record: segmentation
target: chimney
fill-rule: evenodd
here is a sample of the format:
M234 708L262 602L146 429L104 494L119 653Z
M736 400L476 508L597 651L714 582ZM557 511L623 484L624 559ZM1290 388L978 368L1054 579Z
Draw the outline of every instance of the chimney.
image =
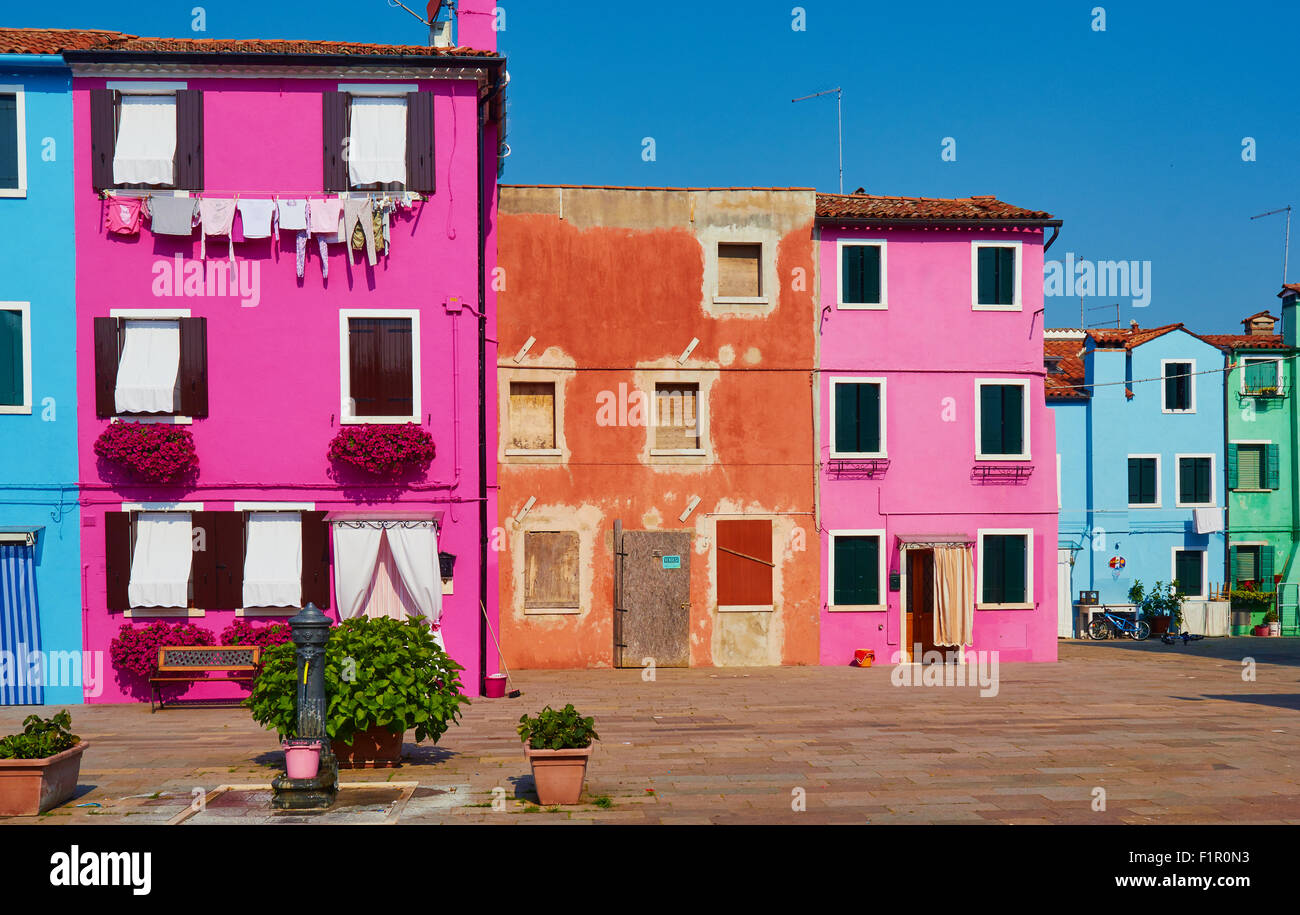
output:
M1140 329L1139 326L1139 322L1135 319L1131 319L1130 324L1130 332L1136 332Z
M1249 317L1243 320L1246 336L1266 336L1274 334L1277 319L1266 311Z
M497 49L497 31L505 27L505 10L498 8L498 0L455 0L456 40L457 47L496 53Z

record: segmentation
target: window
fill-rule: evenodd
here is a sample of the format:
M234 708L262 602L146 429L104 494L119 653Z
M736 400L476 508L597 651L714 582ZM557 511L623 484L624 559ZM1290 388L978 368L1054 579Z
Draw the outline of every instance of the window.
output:
M32 409L31 350L30 304L23 302L0 302L0 414L30 414Z
M556 447L555 424L555 382L509 382L509 397L510 449L521 451L553 451Z
M185 89L185 83L123 81L90 92L92 160L92 180L95 188L169 188L199 190L203 189L203 108L201 91Z
M972 243L973 307L978 310L1019 310L1021 306L1020 291L1020 242L1002 243Z
M991 607L1006 606L1021 608L1032 607L1033 582L1032 551L1032 531L981 531L979 535L979 559L978 566L980 603Z
M432 92L419 92L414 84L342 84L339 92L323 92L324 187L325 191L380 190L405 190L430 194L434 192L434 96Z
M420 421L420 360L418 311L344 310L340 312L341 331L342 422L400 423Z
M25 92L21 85L0 85L0 197L16 197L25 196L27 187L25 121Z
M524 611L559 612L578 612L580 608L579 579L580 538L577 532L529 531L524 535Z
M885 441L885 379L864 379L860 380L832 380L832 409L834 413L834 438L831 450L832 456L884 456L886 452Z
M1194 386L1192 382L1196 363L1181 361L1162 361L1162 373L1164 380L1164 402L1163 413L1186 413L1195 412L1195 401Z
M1252 394L1279 394L1282 386L1282 365L1280 360L1261 357L1245 357L1242 361L1243 368L1241 393Z
M1173 548L1173 581L1184 595L1194 598L1203 598L1206 592L1205 573L1205 550L1188 550Z
M97 415L102 418L118 416L191 418L208 416L208 396L206 346L206 319L189 317L188 312L174 312L141 310L117 313L112 318L94 318L96 407Z
M1230 549L1230 573L1235 587L1240 588L1248 584L1262 591L1272 591L1275 587L1274 576L1275 560L1274 549L1271 545L1259 543L1233 545Z
M1213 478L1213 457L1208 455L1180 456L1178 458L1178 506L1210 506L1214 504Z
M1278 445L1265 442L1229 443L1227 452L1228 464L1228 485L1231 490L1258 491L1274 490L1280 488L1280 450Z
M831 547L829 565L832 597L830 610L866 609L885 609L883 597L885 573L883 543L884 531L840 531L830 533Z
M718 265L718 297L732 299L756 299L762 297L762 245L758 243L730 243L720 242L717 247Z
M839 256L839 305L848 308L884 308L887 304L885 279L886 243L882 241L852 241L842 240L838 242Z
M1130 507L1147 506L1158 506L1160 502L1159 479L1159 457L1154 455L1128 457L1128 503Z
M192 546L192 515L187 512L142 512L134 516L134 534L128 591L130 607L135 608L187 608L191 606L193 594L191 575L193 551Z
M1026 460L1030 458L1028 446L1029 419L1026 409L1026 383L1017 381L1002 382L977 382L977 460L1014 459Z
M242 590L242 606L248 608L301 607L303 559L302 520L298 512L248 512L245 523L245 541Z
M717 570L717 602L719 611L764 611L773 609L773 574L772 521L764 519L745 519L741 520L717 520L716 526Z
M655 383L654 422L654 440L653 451L664 452L696 452L702 449L702 424L699 412L699 383L677 382Z

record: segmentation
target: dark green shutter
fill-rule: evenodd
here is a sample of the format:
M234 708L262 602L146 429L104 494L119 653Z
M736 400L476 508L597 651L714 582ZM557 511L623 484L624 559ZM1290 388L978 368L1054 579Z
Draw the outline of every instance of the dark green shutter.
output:
M1141 497L1140 470L1140 463L1138 459L1132 458L1128 458L1128 483L1129 491L1128 500L1129 504L1139 504Z
M1231 582L1234 589L1240 579L1238 562L1239 556L1239 552L1237 546L1229 546L1229 562L1228 569Z
M864 453L876 453L880 451L881 423L880 385L872 383L857 385L859 410L858 433L859 438L857 450Z
M995 385L981 385L980 390L980 420L981 424L980 435L980 453L987 455L1000 453L1002 441L1001 429L1002 405L1000 387Z
M21 153L18 146L18 133L16 95L12 93L0 94L0 188L17 189L19 185L19 164Z
M1270 545L1265 545L1258 548L1259 558L1259 575L1258 586L1261 591L1272 591L1274 587L1274 548Z
M836 452L851 453L856 451L859 436L858 421L857 385L846 383L837 383L835 389L835 448Z
M1197 502L1204 503L1210 502L1211 484L1210 474L1211 464L1209 458L1197 458L1196 462L1197 466Z
M1129 505L1150 505L1156 503L1157 482L1156 477L1156 463L1154 459L1146 458L1128 458L1129 482Z
M879 560L879 538L872 536L836 536L834 542L835 580L833 584L833 604L841 606L874 605L880 603Z
M1015 250L1011 248L996 248L996 261L998 265L998 304L1009 305L1014 304Z
M865 302L865 291L864 286L865 274L864 247L854 245L845 245L842 249L842 261L843 301L850 304L860 304Z
M1176 553L1175 570L1175 579L1179 590L1187 594L1195 595L1200 593L1202 582L1202 561L1203 553L1199 551L1180 551Z
M21 406L25 403L24 390L25 368L23 362L23 340L22 313L14 310L0 310L0 405L13 406Z
M1142 459L1143 473L1143 486L1144 502L1148 504L1155 504L1158 500L1158 482L1156 478L1157 468L1157 460L1149 458Z
M1006 454L1020 454L1024 452L1024 405L1023 400L1024 388L1018 385L1004 385L1002 389L1002 429L1003 445L1002 452Z
M863 262L863 289L864 297L863 302L869 304L879 304L882 300L882 280L881 247L874 245L861 247Z
M1003 554L999 537L991 535L981 538L980 548L982 553L981 560L983 564L983 582L981 599L983 603L993 604L1002 602Z
M1027 538L1022 535L1005 536L1004 580L1003 597L1005 603L1020 603L1027 602Z
M979 305L996 304L997 287L996 282L996 249L987 247L977 248L977 268L978 272L977 289L977 299Z
M1227 448L1227 466L1228 488L1234 490L1238 488L1239 482L1239 455L1238 450L1239 446L1235 444L1229 444Z
M1266 447L1266 462L1264 478L1264 488L1275 490L1280 488L1280 454L1279 445L1269 443Z

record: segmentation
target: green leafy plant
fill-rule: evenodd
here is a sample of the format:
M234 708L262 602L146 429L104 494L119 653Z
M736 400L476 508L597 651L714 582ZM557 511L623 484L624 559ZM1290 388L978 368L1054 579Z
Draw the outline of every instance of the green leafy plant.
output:
M1276 592L1258 590L1252 586L1248 585L1241 588L1230 590L1230 599L1233 606L1238 609L1257 611L1272 607L1275 602Z
M24 732L0 738L0 759L43 759L54 756L74 747L80 742L80 738L68 730L71 725L70 713L66 709L45 720L37 715L31 715L24 719Z
M438 645L426 623L419 619L356 618L333 629L325 650L325 679L328 737L351 745L356 734L377 726L398 734L414 729L416 742L439 739L461 714L460 705L469 702L457 673L463 669ZM286 643L264 651L262 670L245 704L255 720L284 737L295 736L297 680L295 645Z
M1172 616L1172 625L1181 629L1183 621L1182 605L1186 598L1177 581L1166 584L1157 580L1148 592L1140 580L1136 580L1127 594L1142 618L1150 619L1157 616Z
M522 741L529 744L532 749L578 749L586 747L599 738L594 728L594 718L580 716L572 704L568 704L562 711L556 711L548 705L534 718L526 714L521 717L517 730Z
M1263 618L1263 623L1267 624L1274 623L1279 621L1279 616L1276 610L1270 609L1265 614Z

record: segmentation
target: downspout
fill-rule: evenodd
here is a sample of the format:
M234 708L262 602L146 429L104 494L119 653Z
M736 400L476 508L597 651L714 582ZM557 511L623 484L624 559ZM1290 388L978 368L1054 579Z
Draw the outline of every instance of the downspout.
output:
M480 98L476 107L476 130L477 152L476 162L478 210L477 215L478 237L478 351L478 445L479 518L480 524L479 589L481 606L486 610L488 598L487 588L488 540L486 414L486 256L483 142L485 100ZM479 696L486 695L487 639L487 613L478 613L479 637Z

